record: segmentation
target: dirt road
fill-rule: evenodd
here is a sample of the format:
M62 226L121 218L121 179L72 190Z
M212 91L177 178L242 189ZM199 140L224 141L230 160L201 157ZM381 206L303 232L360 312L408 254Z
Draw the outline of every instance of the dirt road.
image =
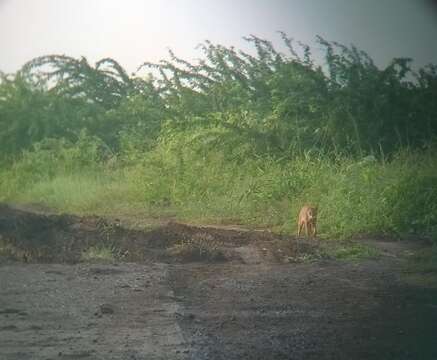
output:
M78 244L92 244L95 239L115 241L107 232L96 231L92 225L101 224L100 219L58 218L41 218L8 209L0 211L0 237L23 249L17 252L20 257L35 235L45 245L49 238L56 255L48 248L32 248L28 264L0 255L0 360L36 359L335 359L437 359L437 283L418 284L405 281L403 252L405 246L390 242L380 242L378 246L385 251L378 259L355 262L343 262L332 260L320 260L310 263L286 263L273 254L277 249L277 244L289 240L275 238L268 234L243 233L214 229L207 230L174 225L143 235L137 232L114 230L120 244L142 253L132 261L132 253L112 263L59 263L70 255L80 254ZM179 262L169 261L162 249L175 239L193 236L200 231L223 242L227 259L212 263L201 261Z
M353 264L333 262L293 265L276 265L204 266L182 267L173 272L172 280L176 295L182 298L186 315L180 322L183 332L194 342L192 359L437 359L437 288L429 289L405 286L391 266L380 260Z
M184 359L188 349L177 320L180 306L176 301L172 290L169 286L167 265L162 264L140 265L136 264L102 265L9 264L0 266L0 358L5 360L38 359Z

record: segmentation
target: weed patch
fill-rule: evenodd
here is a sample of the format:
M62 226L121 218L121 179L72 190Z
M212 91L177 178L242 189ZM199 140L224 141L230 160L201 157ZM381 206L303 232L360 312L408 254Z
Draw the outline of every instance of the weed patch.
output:
M102 246L91 246L83 252L82 253L81 257L81 261L104 261L108 262L113 261L116 259L115 252L116 254L116 249L112 247Z
M330 256L337 259L342 260L359 260L363 259L376 258L380 256L380 252L375 248L371 246L367 245L360 244L354 243L344 243L340 245L334 244L332 248L325 249L326 253Z

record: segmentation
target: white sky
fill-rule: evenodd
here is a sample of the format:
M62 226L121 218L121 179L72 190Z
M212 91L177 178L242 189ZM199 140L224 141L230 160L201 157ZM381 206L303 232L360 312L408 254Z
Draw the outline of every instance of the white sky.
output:
M295 39L313 45L316 34L346 44L354 43L357 47L366 51L382 66L394 57L413 57L419 66L430 62L437 63L437 12L422 0L223 0L169 0L165 1L115 0L0 0L0 70L7 72L16 71L27 61L37 56L52 54L64 54L75 57L84 56L93 62L105 57L112 57L131 72L145 61L156 61L167 57L167 48L173 49L177 56L190 60L201 55L195 49L196 45L206 39L226 45L248 49L241 37L253 34L277 42L281 39L275 32L280 29Z

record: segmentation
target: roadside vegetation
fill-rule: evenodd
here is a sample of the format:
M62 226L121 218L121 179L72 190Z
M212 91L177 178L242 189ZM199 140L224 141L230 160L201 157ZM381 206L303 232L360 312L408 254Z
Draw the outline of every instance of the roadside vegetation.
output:
M131 76L114 59L104 59L92 65L87 60L55 55L32 59L16 74L0 74L0 202L40 203L62 211L81 214L167 216L199 223L227 223L266 227L278 232L294 233L298 210L304 202L319 205L319 232L322 238L350 238L358 234L388 234L392 236L437 239L437 65L431 65L413 71L411 59L395 59L384 69L377 68L370 56L354 47L317 39L325 60L323 67L316 64L310 48L281 34L286 54L278 51L266 40L251 36L245 40L254 47L250 53L206 42L199 47L203 58L191 64L172 53L158 64L145 63ZM172 251L202 252L201 242L185 243ZM373 251L348 247L338 257Z
M90 262L95 261L101 261L110 262L115 260L114 249L110 247L106 246L94 246L90 247L82 253L81 260Z

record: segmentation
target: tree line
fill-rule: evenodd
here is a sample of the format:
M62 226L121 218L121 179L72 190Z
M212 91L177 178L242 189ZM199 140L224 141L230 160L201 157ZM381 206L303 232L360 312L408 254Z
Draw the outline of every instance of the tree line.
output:
M286 53L276 50L271 42L252 35L244 39L253 47L251 53L207 41L199 45L202 58L192 63L178 57L170 50L168 59L155 63L144 62L135 74L129 74L115 59L105 58L92 65L84 57L77 59L62 55L49 55L32 59L14 74L0 73L0 155L3 160L13 159L46 139L61 139L74 143L84 131L101 142L109 153L117 154L130 145L145 152L161 141L169 141L176 136L190 137L194 148L204 151L211 147L231 152L236 149L243 155L287 157L313 151L329 154L389 156L402 148L422 149L435 143L437 131L437 65L430 64L416 71L412 67L412 58L395 58L383 69L377 67L370 56L354 46L347 46L317 37L317 44L322 50L324 64L318 64L310 47L280 33Z

